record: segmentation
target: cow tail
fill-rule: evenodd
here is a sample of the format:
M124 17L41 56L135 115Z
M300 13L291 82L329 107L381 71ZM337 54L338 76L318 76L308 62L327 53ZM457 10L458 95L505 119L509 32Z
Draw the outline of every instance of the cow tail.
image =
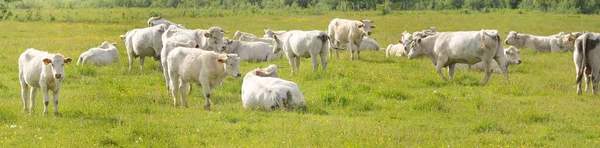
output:
M485 30L482 29L480 35L481 33L481 48L484 49L485 49L485 39L486 35Z
M328 34L326 33L322 33L318 36L316 37L321 40L322 44L322 50L320 51L326 51L329 47L326 45L328 44L327 41L331 39L330 38ZM332 44L331 46L335 48ZM331 44L331 42L328 43Z
M582 50L581 49L582 57L581 66L582 66L579 70L576 79L576 83L579 84L580 84L584 74L587 67L587 49L586 45L589 34L586 33L582 39L582 42L579 43L581 44L580 46Z

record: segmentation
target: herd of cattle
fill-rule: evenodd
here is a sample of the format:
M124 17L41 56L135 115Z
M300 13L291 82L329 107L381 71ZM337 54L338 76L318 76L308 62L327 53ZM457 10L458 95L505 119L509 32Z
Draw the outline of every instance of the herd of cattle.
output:
M226 38L223 34L228 32L219 27L212 27L207 30L198 29L192 30L186 29L184 25L174 23L158 17L153 17L148 20L148 27L130 30L119 37L125 41L129 63L129 71L133 66L134 60L139 57L141 69L147 56L159 62L158 66L163 72L167 90L173 97L173 102L176 107L180 96L182 106L187 107L187 92L190 88L190 83L200 84L205 98L205 109L210 110L211 91L220 85L226 76L242 77L239 66L241 60L265 62L281 58L284 54L289 61L292 76L299 70L300 58L311 58L314 72L318 70L320 57L322 70L325 71L327 66L327 51L330 59L333 53L337 56L339 50L349 49L353 61L355 56L360 60L360 52L366 50L380 50L376 41L368 37L375 27L372 20L352 20L335 18L329 23L327 31L314 30L310 31L293 30L289 31L276 31L266 28L264 37L258 37L252 34L239 31L235 32L233 39ZM497 30L464 31L454 32L439 32L432 26L427 30L412 33L402 32L398 44L390 44L385 51L386 57L393 56L413 58L426 57L430 59L440 77L445 79L441 69L448 67L449 79L452 80L455 68L465 68L483 70L485 74L482 84L486 84L492 72L503 73L508 82L508 66L521 63L518 48L529 48L541 52L572 52L577 72L577 93L581 93L581 81L584 76L586 80L586 90L593 81L593 94L597 93L600 71L600 34L584 32L564 33L548 36L538 36L520 33L513 31L509 32L504 43L511 46L505 49ZM59 54L54 54L30 48L19 56L19 75L24 111L32 112L37 91L41 89L44 100L44 115L47 114L50 98L48 91L53 91L54 114L58 114L58 96L64 75L64 65L71 62L72 58L66 58ZM290 109L305 106L304 96L296 83L279 78L278 65L270 65L265 68L257 68L245 74L242 86L242 103L245 108L270 110L282 107ZM99 46L82 53L78 59L77 65L90 64L98 66L110 64L119 61L116 44L105 41Z

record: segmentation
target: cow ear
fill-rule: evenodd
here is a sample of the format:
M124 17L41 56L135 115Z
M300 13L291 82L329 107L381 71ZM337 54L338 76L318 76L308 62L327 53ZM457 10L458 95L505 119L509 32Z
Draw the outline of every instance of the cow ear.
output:
M574 40L574 38L573 37L569 37L568 40L569 42L573 42Z
M376 27L375 25L371 25L372 30L373 28L377 28Z
M419 39L421 38L417 39L417 43L421 43L421 39Z
M364 26L362 24L357 26L358 28L362 28Z
M398 40L398 42L403 44L403 41L402 40Z
M231 40L227 42L229 43L227 44L232 44L233 42L233 40Z
M68 63L67 64L72 62L72 59L69 57L67 57L64 61L64 63Z
M258 70L255 72L255 76L256 75L260 76L262 74L260 70Z
M53 60L51 60L47 58L46 58L44 59L43 60L44 64L47 65L53 62L51 61Z
M520 50L516 49L518 50L516 50L517 54L520 54Z
M210 37L210 34L209 33L205 33L204 36L206 37Z
M221 64L225 62L225 60L223 59L217 59L217 62Z

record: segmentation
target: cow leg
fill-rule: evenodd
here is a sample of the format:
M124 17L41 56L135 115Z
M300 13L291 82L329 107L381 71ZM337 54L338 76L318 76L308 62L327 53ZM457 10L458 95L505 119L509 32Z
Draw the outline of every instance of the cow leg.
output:
M145 59L147 57L143 56L140 56L140 69L143 70Z
M298 57L295 58L296 60L295 64L296 68L296 72L300 71L300 63L301 57L296 56Z
M589 80L589 78L587 74L584 73L586 72L581 70L584 68L586 68L582 65L582 61L583 57L581 53L575 51L573 54L573 57L576 70L576 79L577 80L579 76L580 72L583 72L583 75L586 79L586 84ZM577 83L576 84L577 90L577 94L581 95L582 91L581 90L581 81L578 82L576 81Z
M325 73L326 70L327 62L327 58L325 54L326 53L320 53L321 60L322 68Z
M288 61L290 65L291 73L291 75L294 75L295 65L294 60L294 56L290 55L286 53L287 58L288 56Z
M173 105L176 106L177 106L177 102L179 95L178 96L179 88L179 75L176 73L170 73L169 75L170 83L169 87L170 85L171 92L173 99Z
M31 87L30 94L30 112L33 112L34 110L34 108L35 100L37 96L37 92L38 88Z
M167 97L169 94L169 90L170 90L169 86L170 84L170 80L168 72L168 64L167 66L166 61L164 61L161 63L163 66L163 74L165 79L167 92Z
M499 55L497 54L494 58L495 61L501 70L501 71L505 77L505 78L508 84L510 81L509 82L508 72L508 65L506 61L507 59L505 57L503 58L504 55ZM497 51L500 52L505 52L503 51ZM491 70L491 66L487 66L490 67ZM491 62L490 63L491 65Z
M53 114L56 116L59 116L58 109L58 96L60 91L58 90L54 92L53 93L53 102L55 107L54 110Z
M186 108L188 107L187 100L187 87L189 86L188 82L186 82L182 80L180 80L181 82L178 87L179 87L179 89L181 96L182 105Z
M200 81L203 91L203 93L205 97L205 104L204 106L205 110L210 110L211 104L210 100L211 96L211 86L209 80L209 78L202 78L202 76Z
M600 80L598 77L600 73L600 71L599 71L595 69L592 72L592 77L591 75L592 83L592 89L593 87L592 91L594 95L595 94L596 95L598 91L599 87L598 89L598 84Z
M446 79L443 74L442 71L443 67L445 64L447 60L447 59L440 57L440 58L435 65L436 65L436 71L442 79L446 80Z
M588 91L591 84L592 84L592 80L590 76L590 75L584 73L583 75L585 79L586 82L585 87L585 91Z
M30 88L22 78L21 77L23 76L21 76L18 78L22 80L20 80L21 88L21 92L23 104L24 104L23 109L24 112L28 110L27 104L27 100L29 96L28 94L29 92L29 88Z
M313 70L315 73L318 69L319 63L318 59L318 55L316 54L311 54L311 58L312 62Z
M44 107L43 115L45 116L46 115L48 111L48 107L50 98L48 91L50 91L44 86L42 86L41 89L43 95Z
M492 72L491 67L491 61L489 60L483 60L484 66L485 75L483 80L481 84L484 85L486 84L490 77Z
M130 53L132 52L128 53L128 55L129 65L128 70L131 71L133 64L135 58L134 53Z
M453 79L454 74L455 70L455 64L452 64L448 66L449 80L452 81Z

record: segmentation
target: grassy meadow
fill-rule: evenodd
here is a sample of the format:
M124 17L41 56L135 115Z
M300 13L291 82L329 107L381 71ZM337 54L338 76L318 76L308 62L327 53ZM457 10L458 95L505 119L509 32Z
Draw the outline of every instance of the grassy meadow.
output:
M285 111L279 110L269 112L246 110L241 106L241 90L242 78L227 77L221 86L213 90L212 111L203 110L204 100L197 85L188 100L189 108L173 107L172 97L167 95L162 74L158 69L156 61L146 60L146 67L140 71L137 59L131 72L127 70L128 61L124 42L117 37L131 29L144 27L150 15L159 14L171 21L182 24L191 29L219 26L233 33L225 35L231 38L236 29L262 36L263 29L286 30L325 30L332 18L371 19L377 27L371 37L378 41L382 48L398 41L400 33L418 31L434 26L440 31L498 29L503 39L510 30L537 35L551 35L561 31L570 32L587 30L597 32L600 25L600 15L573 15L515 11L499 11L487 13L456 11L397 11L383 17L374 12L332 12L317 16L274 13L269 15L236 14L224 11L209 17L200 10L158 9L81 9L14 11L18 18L0 21L0 102L0 147L204 147L435 147L600 147L600 97L587 92L580 96L575 93L575 70L571 53L537 53L529 49L520 49L523 63L509 68L510 84L499 74L493 74L486 87L480 85L484 72L457 70L454 81L445 81L438 76L429 60L424 58L411 60L403 57L385 58L385 51L366 51L361 53L362 60L349 61L350 52L342 52L339 58L328 59L327 71L313 72L309 59L302 59L300 72L292 77L286 57L267 63L242 62L239 67L243 74L252 69L272 63L287 67L279 70L282 78L296 82L304 93L307 104L306 110ZM17 66L18 56L29 47L62 54L75 60L73 64L66 66L66 76L59 97L59 111L63 116L42 116L43 107L42 94L38 92L34 111L31 115L23 112ZM117 42L121 59L119 63L103 67L79 66L75 64L80 53L97 46L104 41ZM50 103L49 111L55 106Z

